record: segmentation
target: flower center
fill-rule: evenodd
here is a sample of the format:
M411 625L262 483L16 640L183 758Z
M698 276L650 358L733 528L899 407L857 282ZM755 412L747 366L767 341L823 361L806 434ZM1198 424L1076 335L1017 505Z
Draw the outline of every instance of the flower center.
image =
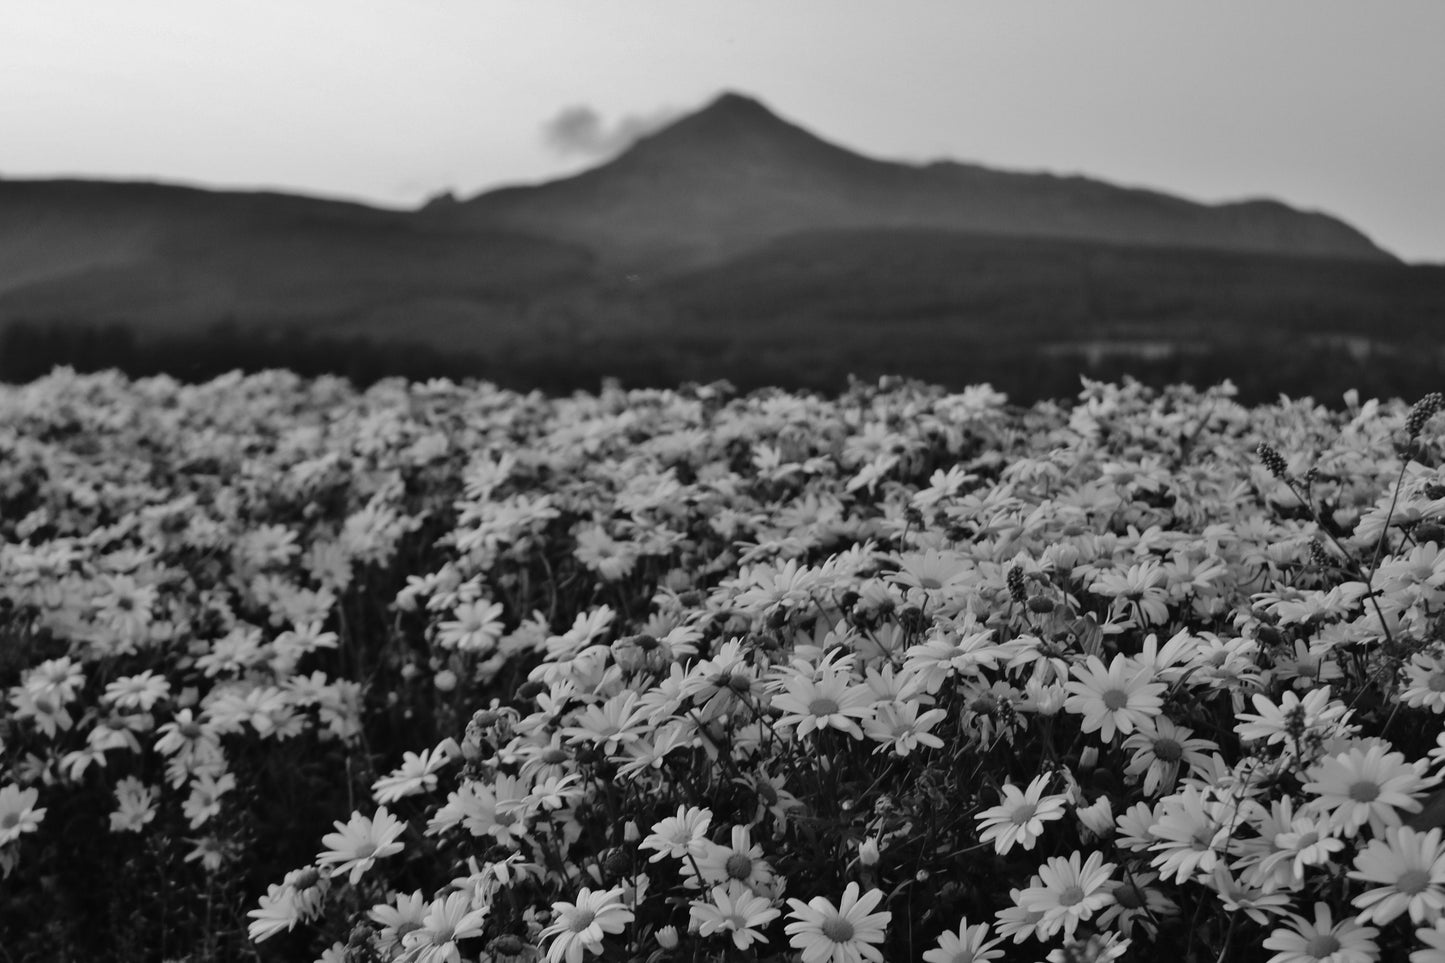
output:
M593 911L579 908L576 914L569 922L571 931L579 933L584 931L591 925L595 918L595 914Z
M1167 737L1162 737L1154 741L1153 748L1154 755L1161 761L1171 763L1181 761L1183 753L1183 747L1178 741Z
M20 823L20 814L12 811L0 816L0 829L11 829Z
M1418 894L1428 886L1431 880L1429 873L1422 869L1411 869L1401 874L1395 885L1396 890L1412 896Z
M1321 960L1338 951L1342 945L1336 936L1325 933L1316 935L1307 942L1304 949L1311 959Z
M1083 889L1078 884L1068 886L1060 895L1059 902L1061 906L1069 907L1074 906L1083 901L1085 894Z
M562 749L553 747L545 750L538 756L545 765L557 765L569 759L570 757L568 752Z
M820 697L813 700L809 703L808 710L811 715L820 717L831 715L838 712L840 707L836 700L826 697Z
M370 857L377 851L377 847L375 843L370 841L366 841L357 846L354 853L356 859L365 859Z
M1128 695L1127 691L1117 688L1113 688L1105 691L1102 695L1102 701L1106 708L1111 711L1116 711L1125 708L1128 704Z
M38 712L43 715L51 715L54 711L54 704L48 698L42 697L35 698L35 706Z
M1432 673L1428 680L1428 688L1434 692L1445 692L1445 671Z
M178 730L180 735L187 740L193 741L199 738L203 732L202 728L198 723L192 722L186 722L179 726Z
M431 938L433 945L440 946L452 942L455 931L454 927L445 925L433 932Z
M942 588L942 583L936 576L923 576L918 579L919 586L926 590L937 590Z
M1371 780L1358 780L1350 786L1348 792L1349 798L1357 802L1364 803L1372 802L1378 798L1379 792L1379 785Z
M842 916L833 916L821 924L821 930L824 936L834 943L845 943L853 939L855 931L853 924Z
M1037 807L1031 803L1025 803L1015 809L1010 818L1015 825L1022 826L1034 817L1037 811Z
M1305 833L1300 837L1296 847L1299 850L1304 850L1316 844L1320 838L1317 832L1311 831Z
M742 880L748 879L751 875L753 862L751 858L741 853L732 853L725 862L725 871L730 878Z

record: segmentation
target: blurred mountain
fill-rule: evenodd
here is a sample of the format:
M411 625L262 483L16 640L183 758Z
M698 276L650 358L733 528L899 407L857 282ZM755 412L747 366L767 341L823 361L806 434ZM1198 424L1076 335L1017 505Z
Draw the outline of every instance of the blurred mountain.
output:
M993 379L1033 393L1077 384L1077 374L1156 370L1175 378L1256 377L1267 397L1283 372L1308 387L1332 364L1335 381L1400 390L1445 378L1437 329L1445 311L1445 266L1405 266L1347 223L1269 200L1211 205L1080 177L1008 172L952 162L913 165L866 158L820 139L747 97L730 93L640 140L615 159L575 176L458 199L447 195L411 212L269 192L226 192L146 183L0 180L0 377L25 378L54 360L201 376L219 366L289 366L372 374L476 373L517 387L586 388L608 373L659 385L689 379L818 387L839 385L849 372L910 374L950 384Z
M639 141L616 159L578 175L540 185L493 190L463 203L440 206L430 212L436 220L453 225L525 232L584 245L605 261L640 271L714 263L792 233L830 229L928 229L992 235L1064 238L1126 244L1378 261L1394 260L1359 231L1328 215L1297 211L1279 202L1260 200L1208 206L1152 191L1120 187L1088 178L1007 172L952 161L917 165L870 159L829 143L778 117L756 100L729 92L696 112Z
M428 315L475 314L491 303L523 301L542 287L562 287L590 280L592 255L569 244L482 229L456 233L428 224L413 213L276 193L223 192L145 183L0 180L0 320L127 321L145 330L191 328L222 320L275 324L370 324L380 317L403 325L410 307Z

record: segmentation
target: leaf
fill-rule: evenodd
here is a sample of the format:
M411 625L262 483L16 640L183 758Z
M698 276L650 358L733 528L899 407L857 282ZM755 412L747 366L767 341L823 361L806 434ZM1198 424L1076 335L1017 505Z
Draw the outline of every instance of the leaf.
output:
M1420 811L1404 820L1404 824L1418 831L1427 831L1433 828L1445 827L1445 787L1434 792L1427 800Z

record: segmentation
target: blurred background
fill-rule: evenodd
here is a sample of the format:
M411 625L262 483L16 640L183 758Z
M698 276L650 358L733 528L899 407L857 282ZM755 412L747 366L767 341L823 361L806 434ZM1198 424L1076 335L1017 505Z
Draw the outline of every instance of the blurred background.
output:
M896 374L957 387L986 380L1019 402L1076 394L1081 376L1157 383L1234 381L1246 402L1303 394L1334 405L1344 390L1410 398L1439 387L1445 358L1445 62L1445 6L1424 0L1367 6L1331 0L1179 7L1133 2L1011 5L955 0L884 5L856 0L642 2L313 0L307 2L27 1L7 5L0 57L0 379L25 382L58 364L202 380L237 367L338 373L364 384L385 376L476 378L552 392L710 380L836 392L849 378Z

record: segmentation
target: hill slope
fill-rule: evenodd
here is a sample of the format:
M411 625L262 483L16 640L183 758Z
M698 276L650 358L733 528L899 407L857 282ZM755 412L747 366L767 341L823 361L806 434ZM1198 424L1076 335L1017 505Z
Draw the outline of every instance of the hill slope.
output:
M848 228L927 228L985 234L1083 239L1155 246L1214 249L1375 261L1393 259L1357 230L1331 216L1297 211L1272 200L1210 206L1151 191L1125 188L1086 178L1007 172L954 162L914 165L870 159L829 143L777 117L755 99L727 93L703 109L642 140L613 161L573 177L534 186L500 189L430 213L444 223L520 231L583 244L609 262L638 269L692 266L719 261L770 240L801 231Z

